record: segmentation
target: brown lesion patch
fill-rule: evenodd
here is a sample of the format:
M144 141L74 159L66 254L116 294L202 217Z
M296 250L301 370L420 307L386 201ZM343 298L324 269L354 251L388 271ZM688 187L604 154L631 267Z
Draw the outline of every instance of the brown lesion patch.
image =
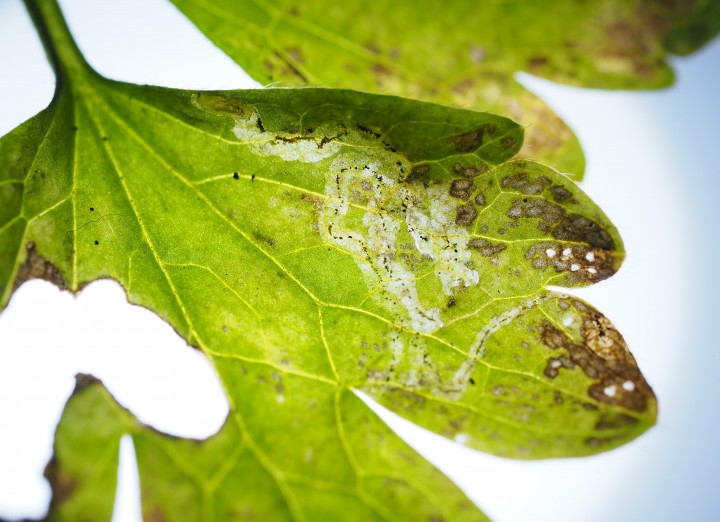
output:
M615 13L608 13L604 16L599 17L597 21L609 38L603 39L603 45L594 50L598 56L596 60L602 73L625 76L634 75L644 80L655 80L663 60L661 47L658 43L658 35L663 34L672 15L666 16L661 15L663 8L658 6L669 2L642 2L634 17L619 16ZM694 2L681 2L686 5Z
M477 217L477 212L473 205L462 205L457 208L455 224L468 226L472 225Z
M552 195L554 200L559 203L562 203L572 198L572 193L566 188L561 185L553 185L548 189Z
M406 183L420 182L427 186L429 182L430 166L427 164L420 164L414 166L404 180Z
M260 241L268 246L273 247L276 245L276 240L273 238L257 231L256 230L253 234L254 238Z
M526 259L530 260L534 268L543 270L548 267L554 268L556 272L568 272L568 283L585 283L603 280L616 273L623 255L615 251L617 245L608 231L599 223L580 214L567 212L563 206L549 201L540 196L530 196L541 191L542 181L534 182L520 173L503 179L502 185L527 193L528 197L514 199L505 215L515 224L521 219L534 219L539 230L564 243L542 242L531 246L526 254ZM565 193L555 191L563 198Z
M607 414L601 416L594 426L595 430L601 431L612 430L619 430L634 426L639 422L637 418L623 413L619 413L614 415Z
M533 178L526 172L518 172L504 178L501 182L501 187L516 190L527 195L537 195L544 191L547 186L551 183L549 179L545 177ZM518 167L522 162L518 162Z
M557 377L561 368L570 369L575 368L575 363L569 358L565 356L561 356L559 357L553 357L548 359L546 368L544 370L544 375L549 378L553 378Z
M395 76L392 70L385 65L378 63L373 63L369 68L370 73L374 76L376 84L381 88L384 86Z
M492 244L489 240L482 238L474 238L469 241L467 246L472 249L477 251L484 257L491 257L496 255L505 250L507 246L503 244Z
M531 72L536 72L541 69L547 65L549 61L547 57L542 55L535 55L528 58L528 67Z
M67 284L59 270L54 264L43 258L36 250L35 242L29 242L26 246L26 259L24 263L19 266L13 286L13 291L17 290L23 283L32 279L43 279L54 284L63 290L68 288Z
M561 222L552 229L552 233L553 237L562 240L582 242L587 243L593 246L611 250L615 248L615 244L609 233L605 230L596 222L582 215L573 213L564 217Z
M156 505L152 510L144 513L143 518L145 522L166 522L166 519L161 509Z
M610 444L614 444L618 441L621 441L625 438L622 436L618 436L614 437L590 437L585 440L585 444L593 448L598 448Z
M198 107L206 111L217 114L228 114L240 116L244 116L252 111L249 107L221 94L210 93L206 92L197 92L192 95L192 103Z
M563 244L556 242L546 242L542 241L532 245L526 251L524 256L530 263L533 268L542 271L549 268L558 273L566 272L567 282L571 284L577 284L592 283L604 280L610 277L617 271L620 260L611 251L580 244Z
M72 496L77 487L78 479L66 472L59 464L55 456L53 456L47 465L44 471L44 476L48 481L52 490L51 507L56 507L61 505L68 501Z
M287 54L290 59L299 64L306 64L305 59L300 48L298 47L287 48Z
M474 130L455 135L449 138L449 141L455 145L457 152L464 153L473 152L483 145L485 135L494 133L496 129L494 125L490 124L486 124Z
M450 190L450 195L456 198L462 199L466 201L470 198L471 192L473 187L473 183L471 179L462 178L464 179L457 179L453 180Z
M478 165L468 165L464 166L459 163L455 163L453 166L453 171L454 173L462 175L467 178L474 178L488 171L490 169L486 164L482 163Z
M560 222L563 218L565 214L565 210L560 206L549 202L540 198L523 198L514 201L506 214L510 219L530 218L538 220L537 225L538 229L547 233L551 231L554 225Z
M324 201L318 196L313 195L309 194L300 194L299 198L301 201L309 203L312 209L315 219L313 220L312 229L317 232L322 236L324 232L321 232L319 224L323 215Z
M575 342L565 333L548 321L543 321L538 328L541 340L546 346L554 350L564 350L567 356L553 357L549 358L544 373L547 378L555 378L563 368L568 369L579 367L593 382L588 389L588 396L599 402L620 406L636 412L643 412L647 410L649 401L655 401L654 393L642 375L622 336L607 318L578 301L573 300L572 304L579 313L582 323L580 330L583 338L582 342Z

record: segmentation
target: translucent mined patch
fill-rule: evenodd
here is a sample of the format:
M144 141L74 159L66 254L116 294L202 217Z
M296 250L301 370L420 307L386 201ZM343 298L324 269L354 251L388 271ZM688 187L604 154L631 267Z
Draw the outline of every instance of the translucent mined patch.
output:
M270 132L264 128L260 116L252 106L240 104L221 95L205 93L195 93L190 102L196 107L204 111L222 115L232 118L235 124L231 131L242 142L248 145L251 153L261 156L272 156L279 157L286 161L297 161L307 163L315 163L335 155L340 151L340 145L335 140L343 131L338 126L330 124L318 127L313 134L302 135L283 132Z
M408 206L406 214L406 221L408 229L415 242L416 247L420 253L435 260L435 272L441 283L445 294L449 296L453 296L453 288L460 286L468 287L479 283L480 279L477 271L468 267L471 259L471 253L467 246L469 235L468 229L456 224L457 200L453 199L444 185L427 188L421 192L417 185L413 185L412 194L422 201L426 201L426 205Z
M326 194L328 198L322 210L321 220L327 241L353 254L370 288L380 285L385 292L394 298L397 306L398 323L418 332L431 333L443 326L438 308L426 309L421 302L417 290L415 274L396 261L397 237L402 225L397 219L387 212L376 210L392 192L397 183L397 173L386 170L382 163L374 161L363 162L361 170L349 167L346 159L335 161L329 170L326 185ZM355 221L346 219L351 202L367 208L362 217L362 227ZM357 194L364 195L361 203Z
M419 298L415 273L401 261L400 250L405 254L412 245L408 244L406 233L410 235L419 257L433 260L433 273L447 296L452 297L456 288L464 288L479 284L481 275L472 267L472 258L468 243L470 232L465 226L457 223L458 201L450 195L449 185L443 184L427 187L419 182L400 182L412 167L403 156L389 151L369 150L349 146L331 162L325 173L325 194L327 198L322 208L320 221L328 242L352 254L365 277L369 288L377 288L372 298L396 314L395 322L421 333L432 333L443 326L440 309L425 307ZM251 118L243 120L242 133L257 134ZM353 142L362 137L350 136L353 131L346 131L344 141ZM405 238L402 246L397 243L400 236Z
M319 129L315 136L299 136L286 133L273 133L261 130L258 126L258 115L253 112L247 117L235 117L235 125L232 130L235 136L241 141L249 145L251 152L258 155L275 156L287 161L298 161L306 163L316 163L337 154L341 148L339 144L331 140L328 140L324 137L333 134Z
M510 323L522 314L534 307L543 301L544 297L540 296L536 296L523 304L510 309L490 319L477 334L469 350L468 357L456 372L453 379L453 386L457 391L461 391L465 389L479 359L484 356L486 342L497 331L504 326Z

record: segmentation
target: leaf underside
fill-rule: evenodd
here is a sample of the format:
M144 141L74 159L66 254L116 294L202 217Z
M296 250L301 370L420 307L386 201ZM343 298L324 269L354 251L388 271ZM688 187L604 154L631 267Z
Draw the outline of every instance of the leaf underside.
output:
M667 63L668 52L687 55L707 42L720 30L720 3L715 0L689 0L670 2L651 0L621 0L518 2L479 1L427 2L394 1L390 9L386 3L357 0L308 2L248 0L171 0L206 35L257 80L265 84L276 82L284 86L317 85L391 94L507 115L527 126L527 136L519 157L535 158L580 180L584 170L584 157L576 136L546 104L516 82L513 75L520 70L571 85L616 89L660 88L672 83L672 72Z
M655 420L656 402L620 335L604 317L580 300L544 290L546 285L583 286L613 275L624 256L620 237L602 212L567 178L534 162L510 160L522 142L522 128L505 118L384 96L323 89L193 92L129 85L90 76L59 93L51 107L0 140L2 204L0 284L4 304L22 280L41 276L75 292L96 278L114 278L125 287L130 301L153 310L211 359L228 393L232 412L219 440L230 430L247 450L239 463L265 470L267 489L256 495L258 511L282 498L286 511L275 516L314 519L303 499L321 497L317 505L345 513L348 506L365 503L363 517L404 518L406 506L377 495L379 488L430 515L452 520L479 516L466 498L432 467L412 454L349 390L358 389L424 427L487 452L521 459L587 455L618 446L645 431ZM73 451L58 437L55 463L91 491L70 498L112 499L106 482L75 476L95 459ZM170 505L141 456L145 512L173 509ZM92 438L91 432L65 420L62 428ZM426 490L444 491L442 503L433 503ZM209 474L189 481L204 492ZM124 421L112 436L138 430ZM219 503L222 486L202 502ZM72 501L53 505L58 514Z
M348 519L477 520L484 517L459 489L400 440L351 391L360 390L415 423L474 448L505 457L529 459L591 455L631 441L656 421L656 400L622 338L610 322L586 302L545 289L548 285L580 287L605 279L617 271L625 255L619 233L600 209L569 179L550 168L515 156L523 144L523 127L503 117L393 97L319 88L194 92L112 82L82 67L63 80L50 107L0 139L0 308L22 282L39 276L73 292L102 277L121 282L130 301L155 312L210 358L227 392L232 411L222 431L204 442L177 440L144 427L115 403L101 384L83 378L61 421L48 474L54 493L50 519L103 519L113 506L118 438L131 433L137 449L145 520L297 520Z

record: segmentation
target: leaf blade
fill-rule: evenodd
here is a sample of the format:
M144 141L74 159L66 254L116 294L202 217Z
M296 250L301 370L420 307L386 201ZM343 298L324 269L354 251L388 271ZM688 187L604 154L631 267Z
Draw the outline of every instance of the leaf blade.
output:
M334 468L332 476L345 476L345 481L321 479L314 468L317 459L327 459L328 455L303 447L305 464L298 474L276 469L264 454L263 441L247 433L243 418L235 411L216 435L204 441L186 440L169 437L141 424L117 403L100 382L86 376L79 376L77 388L67 404L57 431L54 460L46 472L54 491L53 516L62 519L90 517L95 518L104 513L109 517L112 512L119 441L123 435L130 435L135 446L141 482L143 517L152 520L238 520L313 520L317 517L336 517L342 512L345 520L400 520L409 516L421 518L441 517L462 520L486 520L483 514L450 482L398 438L353 394L338 388L330 394L328 407L365 426L362 435L353 437L352 446L363 457L353 460L354 470ZM398 458L414 472L413 476L395 472ZM101 465L88 465L83 455L102 455ZM291 426L284 441L294 441L303 431ZM274 401L275 391L271 390L269 400ZM431 484L436 490L429 490L425 484Z
M400 374L395 391L412 386L414 395L435 393L434 403L447 406L447 394L434 384L448 384L457 372L483 358L474 343L484 326L507 316L529 296L539 300L548 283L582 286L612 275L624 257L622 242L612 223L575 185L553 170L527 161L511 161L522 140L522 127L505 118L385 96L321 89L245 91L204 93L125 85L82 73L61 87L51 109L56 118L38 117L33 135L13 134L0 140L3 162L0 183L16 180L16 158L15 137L47 167L44 186L40 169L23 195L23 205L35 210L20 240L13 243L0 273L17 274L27 265L27 277L51 276L76 291L95 279L110 276L126 288L130 301L150 308L170 323L190 343L207 353L223 378L235 413L243 418L242 439L256 441L254 463L263 465L271 478L300 474L307 448L281 444L294 422L293 439L319 451L318 443L347 464L342 468L325 463L311 479L345 488L353 461L339 436L337 404L347 404L349 416L369 415L359 401L348 394L352 387L365 389L398 410L407 404L384 395L378 385L392 368ZM477 423L468 442L489 452L523 458L592 454L635 437L655 422L652 395L635 424L608 428L618 437L603 445L589 444L586 431L558 449L542 443L523 453L520 426L512 410L497 414L511 442L496 439ZM417 489L397 478L414 474L398 459L386 466L399 468L369 475L362 501L379 495L386 483L394 493L385 503L432 514L435 507L417 499ZM604 402L603 408L574 415L549 413L544 420L556 430L615 422L624 405ZM314 403L323 406L308 417L320 431L308 439L308 424L295 413L276 424L256 411L261 396L266 408L296 401L296 412ZM402 412L445 436L453 436L453 411L436 407ZM571 393L585 394L597 381L578 362L562 374ZM457 500L457 511L478 516L435 471L427 471L428 480ZM568 339L560 348L586 354L589 341L562 327ZM321 509L327 499L318 493L318 505L292 505L290 514ZM554 390L549 377L533 367L546 395ZM46 150L38 136L52 128L60 129ZM8 298L20 276L8 276L2 294ZM459 408L473 407L473 397L452 396ZM434 362L426 379L421 375L426 352ZM537 345L546 362L554 347Z

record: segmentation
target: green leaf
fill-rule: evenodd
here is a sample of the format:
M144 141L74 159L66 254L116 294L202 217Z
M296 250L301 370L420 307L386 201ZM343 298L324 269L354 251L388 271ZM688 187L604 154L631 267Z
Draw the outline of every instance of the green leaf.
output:
M202 444L175 441L141 427L118 407L70 404L58 434L55 473L86 485L53 503L53 513L62 518L63 505L94 503L99 513L110 505L112 479L82 479L97 471L97 455L76 448L107 446L126 432L136 437L146 505L179 512L172 520L195 519L162 484L178 461L198 462L194 488L204 491L219 471L212 463L242 447L248 449L237 465L252 467L267 486L252 493L256 510L281 503L277 518L317 519L321 508L349 517L356 512L391 519L418 512L417 518L476 519L481 516L460 492L392 435L350 391L361 390L416 423L477 449L518 459L589 455L616 447L638 436L656 421L656 400L620 335L602 314L577 299L546 290L547 285L585 286L613 275L625 255L614 225L571 180L549 168L526 160L511 160L522 145L523 128L507 118L393 97L330 89L279 89L213 92L195 92L125 84L103 79L85 64L53 2L28 2L58 73L58 90L50 107L0 140L0 307L24 280L40 276L74 292L102 277L121 282L131 302L151 309L212 360L228 395L232 413L222 433ZM202 505L236 506L216 491ZM167 450L183 457L165 464Z
M527 126L527 139L520 156L537 158L580 179L584 170L584 157L576 137L553 111L514 80L516 71L525 71L560 82L588 87L633 89L665 87L672 82L672 72L666 62L668 52L689 53L708 41L720 30L720 2L713 0L662 2L654 0L633 0L514 2L481 1L427 2L367 2L362 0L311 2L244 0L172 0L175 5L213 41L260 83L276 82L287 86L318 85L387 93L450 105L505 114Z
M323 426L309 424L307 428L319 435L316 446L302 447L304 466L292 472L276 467L237 418L229 418L219 433L204 441L176 439L159 433L142 424L115 402L99 381L81 375L57 429L53 459L45 472L52 488L55 508L49 520L110 520L113 509L120 437L129 433L132 437L141 474L143 519L156 521L206 520L337 520L341 513L344 520L487 520L453 484L405 444L356 397L348 390L336 389L327 402L316 401L314 419L323 414L333 426L335 411L342 412L341 419L331 429L344 430L348 452L330 442L330 447L322 447ZM257 398L259 405L264 399L261 392Z

